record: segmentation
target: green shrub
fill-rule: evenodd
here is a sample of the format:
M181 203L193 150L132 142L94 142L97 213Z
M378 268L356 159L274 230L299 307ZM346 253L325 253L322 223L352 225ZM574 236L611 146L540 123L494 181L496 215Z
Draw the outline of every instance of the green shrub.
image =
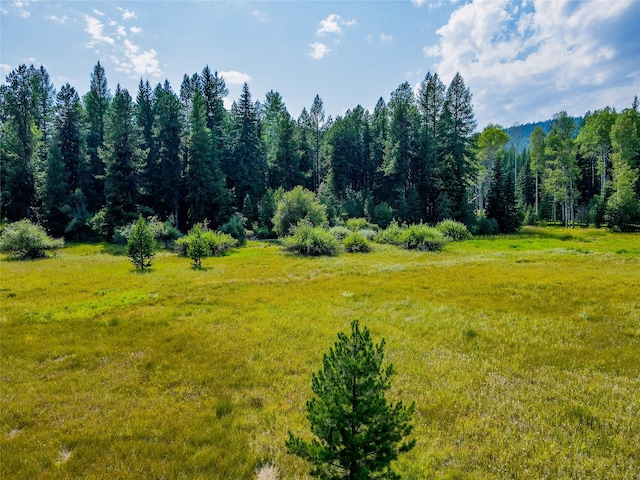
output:
M440 222L434 227L441 232L444 236L452 241L463 241L472 238L472 236L467 227L463 223L459 222L449 219Z
M160 222L156 216L149 218L149 225L155 239L160 242L168 249L172 243L182 237L182 234L175 225L175 219L173 215L170 215L165 222Z
M383 228L387 228L391 224L394 217L394 211L392 207L388 204L386 202L382 202L374 207L373 216L373 221L378 225Z
M189 249L191 244L195 238L198 242L202 241L206 247L206 252L202 257L213 256L219 256L238 245L238 241L230 235L225 233L211 231L201 224L196 224L189 232L187 236L181 238L176 241L177 252L181 255L185 256L189 256ZM198 236L202 237L202 240L198 239ZM198 252L201 247L198 246Z
M402 238L401 247L408 249L415 249L423 251L437 251L442 249L447 244L446 240L441 232L435 228L422 224L419 224L410 226L402 232Z
M321 227L314 227L310 222L303 220L291 230L292 234L282 240L282 247L287 251L309 256L336 255L340 252L340 244L333 234L327 230Z
M58 249L63 247L64 243L63 239L56 239L49 237L44 229L40 226L26 219L6 225L0 237L0 252L8 253L11 258L22 259L36 259L46 257L46 251Z
M346 223L346 227L350 230L354 232L367 228L372 228L372 224L371 224L364 218L349 218Z
M244 216L239 213L235 213L229 220L229 221L220 227L220 231L231 236L236 239L239 245L244 245L246 241L247 232L244 226L247 220Z
M384 244L401 245L403 240L403 233L405 229L399 226L397 222L394 221L389 224L389 226L383 230L379 231L373 239L378 243Z
M375 237L377 233L377 231L373 229L369 228L365 228L357 231L369 241L372 241Z
M277 206L277 210L273 219L274 229L278 236L283 237L287 235L292 227L298 224L301 220L305 219L314 227L321 226L327 221L326 208L316 200L312 192L299 186L292 190L283 194Z
M342 226L336 226L329 229L329 230L335 237L339 242L342 242L346 237L352 233L352 232L349 228Z
M210 255L210 248L206 239L205 238L205 233L201 224L196 224L189 233L188 240L184 242L186 245L186 254L192 261L192 266L197 269L201 269L201 259Z
M482 213L476 217L476 221L473 227L474 233L476 235L494 235L499 233L499 226L496 220L492 218L488 218Z
M358 232L354 232L349 235L343 240L343 246L346 251L351 253L368 252L372 249L371 248L365 236Z

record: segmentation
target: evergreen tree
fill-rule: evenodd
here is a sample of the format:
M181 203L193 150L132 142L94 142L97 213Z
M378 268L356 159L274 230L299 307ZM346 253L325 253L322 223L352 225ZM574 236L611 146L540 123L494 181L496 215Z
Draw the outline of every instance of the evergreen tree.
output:
M2 102L2 175L0 179L1 207L4 215L10 222L31 217L35 198L35 181L37 169L40 140L42 135L36 124L36 109L34 104L33 85L34 67L28 68L24 64L11 71L6 79L7 83L3 85L1 94Z
M487 200L486 216L497 221L500 233L512 233L518 230L520 226L520 218L515 197L513 180L510 170L506 171L503 166L503 155L498 155L495 158Z
M104 69L98 61L91 75L89 91L84 98L88 128L86 136L86 146L89 157L90 168L93 186L86 192L90 212L95 212L101 208L105 200L104 194L105 166L100 155L100 149L104 147L105 129L107 114L111 100Z
M266 191L267 173L266 161L263 155L259 129L259 124L256 105L252 101L248 85L244 83L241 97L234 110L235 122L235 129L231 155L233 160L228 173L231 187L235 190L236 207L241 210L246 194L250 196L252 201L256 201L262 197Z
M130 258L135 268L142 270L146 268L150 268L152 264L152 260L155 255L155 240L151 229L148 223L141 215L132 230L127 242L126 249L126 253Z
M69 202L68 176L59 146L52 147L47 159L46 172L42 197L42 208L40 214L44 226L51 235L58 237L63 235L69 222L67 212L70 207Z
M407 407L400 402L393 404L388 401L385 395L390 388L390 377L394 373L392 365L383 366L384 354L384 339L379 345L374 345L368 328L360 330L358 321L351 323L351 337L339 332L337 342L323 358L323 368L312 376L312 389L315 395L307 404L307 415L315 438L310 443L290 433L286 444L290 452L310 462L313 466L311 473L315 477L334 480L347 479L351 480L384 478L389 479L400 479L391 469L391 462L397 459L399 454L411 450L415 445L415 440L403 440L412 432L411 419L415 405Z
M152 143L156 149L156 155L147 162L147 176L151 187L152 199L151 205L155 213L161 217L166 218L173 216L176 228L180 223L179 208L182 198L182 173L183 169L182 160L182 138L184 127L180 100L171 88L169 82L165 81L164 86L158 85L155 90L154 126Z
M105 146L100 151L101 157L106 167L105 172L105 191L106 201L105 205L103 233L109 238L113 235L115 228L125 225L135 219L137 215L139 193L138 189L140 173L145 152L140 149L140 133L135 121L135 108L132 98L126 89L121 89L118 84L107 118L105 130Z
M371 170L370 174L372 179L370 188L375 199L381 201L387 198L387 192L384 181L384 172L382 168L384 157L385 148L389 125L388 110L383 99L379 98L371 118L370 133L371 140L369 152L369 163Z
M135 112L136 120L141 136L141 142L140 147L147 153L144 159L145 169L144 173L140 179L140 203L146 207L150 213L156 213L153 208L155 201L155 187L151 173L154 165L157 163L157 149L154 143L154 116L155 102L154 93L148 81L144 82L140 80L136 99Z
M476 180L475 192L477 211L484 211L489 180L493 175L493 170L498 158L504 155L504 146L509 142L509 136L501 126L489 124L480 135L477 142L477 154L479 167L479 171Z
M309 118L312 131L312 144L313 166L313 191L317 192L323 177L322 172L322 164L321 151L325 129L325 114L323 102L318 94L314 98L309 114Z
M444 106L446 87L437 74L428 73L420 86L418 94L418 107L421 119L420 140L419 146L422 160L421 171L418 182L418 189L422 198L424 211L426 220L431 221L436 220L435 209L438 191L436 187L436 176L439 148L438 127Z
M468 188L475 180L476 172L473 164L470 150L472 134L476 126L471 100L472 96L461 75L457 72L447 90L443 110L438 123L438 139L440 143L438 164L436 173L437 177L438 196L436 208L436 213L438 220L449 218L468 223L471 214L468 199Z
M304 107L296 123L296 127L294 130L294 142L298 150L298 155L300 178L301 185L309 190L313 190L313 164L312 131L310 127L311 123L311 119L307 111Z

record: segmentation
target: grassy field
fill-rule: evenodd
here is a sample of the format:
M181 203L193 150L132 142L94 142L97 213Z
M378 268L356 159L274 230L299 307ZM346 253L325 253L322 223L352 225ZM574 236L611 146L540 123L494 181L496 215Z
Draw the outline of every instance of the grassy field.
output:
M190 269L190 260L160 251L150 273L138 274L116 248L105 245L70 245L46 261L0 261L0 478L165 478L252 479L263 466L274 465L281 479L307 478L308 465L287 454L284 445L288 430L308 435L304 404L310 396L310 374L320 368L322 356L355 318L370 328L376 342L385 337L387 360L395 365L391 399L416 402L415 431L418 446L398 462L395 469L407 479L603 478L640 479L640 235L611 234L600 230L528 229L516 236L477 239L448 246L440 253L411 252L377 244L369 254L343 254L329 258L304 258L283 254L275 244L254 242L221 258L204 259L202 271Z

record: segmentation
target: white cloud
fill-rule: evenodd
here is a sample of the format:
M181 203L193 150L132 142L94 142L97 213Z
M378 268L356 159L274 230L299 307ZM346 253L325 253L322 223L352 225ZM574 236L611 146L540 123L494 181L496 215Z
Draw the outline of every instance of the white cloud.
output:
M143 29L141 27L133 26L134 27L130 27L130 31L135 34L139 34L143 32Z
M247 74L231 70L233 71L223 71L219 72L220 76L224 79L226 84L233 85L241 85L250 81L251 81L251 77Z
M439 44L424 46L423 54L436 60L435 67L441 78L452 78L456 72L460 72L473 93L476 112L485 115L495 114L499 110L524 111L534 119L548 118L559 108L553 97L566 97L566 92L602 86L613 80L614 72L619 66L616 60L617 50L602 31L608 23L622 17L634 0L620 0L613 2L557 0L489 0L474 0L454 10L446 24L436 31L440 38ZM575 105L569 114L583 113L588 109L602 106L581 107ZM549 99L548 103L540 102L540 97ZM582 112L575 112L575 107L582 108Z
M342 27L349 27L353 26L357 24L355 19L350 20L346 21L336 14L330 14L327 18L319 22L319 26L315 34L321 36L328 34L342 34Z
M121 7L117 7L118 10L122 12L122 16L123 20L133 19L137 18L137 14L134 12L127 9Z
M265 13L258 10L254 10L251 12L251 16L262 22L267 22L269 19L269 15Z
M0 72L1 70L4 74L8 75L12 70L11 66L7 64L0 64Z
M310 44L311 50L309 54L313 59L321 59L329 53L330 49L324 44L320 42L317 42Z
M100 16L104 16L104 12L101 11L97 9L93 9L93 13L96 15Z
M126 35L126 30L124 26L120 25L118 25L116 30L118 37L125 37Z
M56 23L63 24L68 20L68 18L65 14L61 17L60 17L53 15L48 15L50 16L45 16L45 19L50 20Z
M159 62L157 58L157 52L153 49L146 51L140 51L139 47L125 38L124 43L125 55L129 61L130 69L129 73L135 73L135 75L141 77L147 75L158 77L162 75L162 71L159 67Z
M423 6L426 0L411 0L411 3L416 6L420 7Z
M393 41L393 37L391 34L381 33L380 36L380 41L385 42L391 42Z
M104 24L97 19L96 18L85 15L86 25L85 31L91 35L91 41L86 45L90 48L94 47L98 43L107 43L114 46L115 42L114 39L110 37L103 34Z

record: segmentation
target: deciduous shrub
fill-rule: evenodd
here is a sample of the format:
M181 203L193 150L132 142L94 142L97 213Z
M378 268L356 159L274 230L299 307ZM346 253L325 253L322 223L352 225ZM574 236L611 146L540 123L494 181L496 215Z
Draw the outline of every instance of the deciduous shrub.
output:
M297 225L301 220L306 219L311 225L315 227L323 225L327 220L326 211L325 207L316 200L312 192L299 186L288 192L284 193L277 206L277 210L273 220L274 230L280 237L286 236L289 232L292 226Z
M339 225L329 229L329 230L336 238L339 242L342 242L346 237L352 233L352 231L346 227Z
M338 254L340 250L340 244L333 234L327 230L321 227L314 227L308 220L303 220L297 226L292 229L292 234L282 240L282 247L287 251L309 256L334 255Z
M400 227L397 222L394 221L389 224L389 226L383 230L379 231L376 235L374 239L378 243L384 244L401 245L402 243L402 237L404 228Z
M442 249L446 244L446 240L441 232L435 228L422 224L419 224L410 226L402 232L402 241L401 246L407 249L415 249L423 251L437 251Z
M52 250L58 249L63 247L64 243L63 239L55 239L48 236L44 228L25 219L17 222L12 223L6 226L0 236L0 252L8 253L11 258L20 259L36 259L46 257L46 252Z
M184 256L189 256L189 247L192 242L199 237L198 242L202 241L206 246L206 252L203 257L212 256L219 256L238 245L238 241L230 235L225 233L211 231L201 224L196 224L189 232L187 236L180 238L176 243L178 253Z
M441 232L444 236L452 241L463 241L472 238L472 236L467 227L463 223L459 222L449 219L440 222L434 227Z
M353 232L343 240L343 246L346 251L351 253L368 252L371 250L369 243L365 237L361 233L357 232Z
M245 226L247 220L244 216L239 213L235 213L229 220L229 221L220 227L220 231L231 236L236 239L239 245L244 245L246 241L247 232Z
M368 222L365 218L349 218L346 223L346 227L350 230L355 232L366 228L373 228L373 225Z

